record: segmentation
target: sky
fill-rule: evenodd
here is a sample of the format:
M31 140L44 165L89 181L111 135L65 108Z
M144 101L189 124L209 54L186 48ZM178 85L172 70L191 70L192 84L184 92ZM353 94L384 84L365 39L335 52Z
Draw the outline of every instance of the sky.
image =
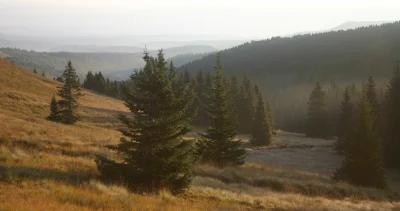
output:
M400 20L400 1L396 0L337 0L333 1L309 0L182 0L71 0L64 1L54 0L0 0L0 33L9 34L39 36L94 36L138 35L142 36L155 35L185 39L257 39L303 32L327 30L347 21L391 21Z

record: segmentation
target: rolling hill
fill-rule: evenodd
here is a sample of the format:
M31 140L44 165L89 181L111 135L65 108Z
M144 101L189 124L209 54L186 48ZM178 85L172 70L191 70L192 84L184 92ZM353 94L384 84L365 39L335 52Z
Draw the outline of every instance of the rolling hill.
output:
M384 85L390 78L396 66L396 61L400 59L400 22L391 23L354 29L293 36L294 37L277 37L266 40L254 41L229 49L220 51L221 60L227 75L245 75L257 83L270 100L279 126L287 130L298 131L303 131L305 123L307 102L310 91L317 81L322 83L324 89L334 97L333 101L340 102L341 92L346 85L356 84L358 86L370 76L374 77L379 85L380 93L385 89ZM181 71L186 69L193 73L200 70L207 71L212 70L215 63L215 55L213 54L180 67ZM329 104L333 107L338 105Z
M14 63L29 69L37 69L40 73L42 71L54 76L59 76L63 70L67 61L71 59L81 78L89 71L101 71L108 77L119 80L127 79L134 69L140 68L144 64L142 59L143 53L143 49L138 53L114 52L40 52L9 48L0 48L0 58L6 58ZM207 53L215 51L216 49L209 46L195 45L197 46L185 46L169 48L165 49L164 51L167 58L172 59L176 56L187 55L185 60L181 59L179 60L181 63L186 61L188 62L195 59L189 59L196 55ZM150 54L156 55L157 51L155 50L149 50Z
M59 83L33 74L0 58L0 210L174 210L178 209L191 210L361 210L369 209L376 210L390 210L400 206L396 201L398 196L390 191L355 187L347 184L336 183L329 179L329 174L337 163L338 157L332 157L332 141L323 141L315 139L308 139L295 134L283 133L274 138L272 148L248 149L249 159L242 167L219 169L203 165L196 166L193 184L187 192L181 195L175 196L167 192L156 194L137 194L128 192L124 187L100 182L94 159L97 154L114 156L106 146L117 143L121 135L117 129L121 127L117 116L128 111L123 102L83 90L83 96L79 99L81 120L76 125L66 125L47 121L48 104ZM314 159L306 165L302 162L292 160L314 156L325 156L321 159ZM326 166L325 159L333 162ZM285 158L276 163L277 157ZM304 147L305 142L311 148ZM288 154L294 156L290 160Z
M222 62L225 68L226 74L237 74L244 75L264 83L265 87L274 90L291 86L297 84L308 83L318 81L333 81L358 80L366 77L370 75L377 77L389 77L393 71L396 61L400 56L400 22L396 22L377 26L373 26L344 31L340 31L303 35L283 38L277 37L266 40L254 41L226 50L220 52ZM191 71L205 70L206 71L211 70L215 62L215 55L210 55L186 65L184 67Z

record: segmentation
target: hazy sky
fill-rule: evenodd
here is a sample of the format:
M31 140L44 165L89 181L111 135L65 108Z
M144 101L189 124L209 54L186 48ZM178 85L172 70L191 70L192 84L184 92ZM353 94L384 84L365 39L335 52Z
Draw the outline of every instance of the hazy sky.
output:
M283 35L307 31L325 30L347 21L391 21L400 19L400 0L377 0L373 1L363 0L337 0L333 1L309 0L193 0L90 0L0 0L0 33L34 35L61 35L65 36L78 35L183 35L189 39L220 39L263 38L275 35Z

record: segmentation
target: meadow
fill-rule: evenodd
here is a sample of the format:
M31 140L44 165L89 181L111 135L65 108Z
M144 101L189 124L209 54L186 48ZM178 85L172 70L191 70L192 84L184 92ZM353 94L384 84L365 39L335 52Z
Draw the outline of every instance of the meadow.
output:
M42 77L20 68L4 60L0 61L0 210L396 210L400 210L397 180L397 172L387 172L390 183L390 189L383 190L356 187L348 184L334 182L329 178L341 161L341 157L332 153L333 140L309 139L297 134L280 132L274 137L272 146L261 148L247 148L248 158L244 166L220 169L206 165L196 165L193 184L183 195L173 195L165 191L155 194L138 194L130 192L122 186L105 184L100 181L95 161L96 155L116 156L105 146L117 144L122 134L117 130L122 126L117 117L129 111L122 101L103 96L84 90L80 101L80 111L81 121L74 125L67 125L47 121L48 107L51 98L60 84L52 79Z

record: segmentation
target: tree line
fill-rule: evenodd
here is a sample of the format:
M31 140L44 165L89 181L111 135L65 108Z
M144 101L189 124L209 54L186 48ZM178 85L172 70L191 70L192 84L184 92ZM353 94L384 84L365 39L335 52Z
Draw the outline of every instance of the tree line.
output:
M232 126L235 132L239 134L248 134L252 136L250 140L251 144L256 145L268 145L274 132L274 124L273 117L269 102L266 99L258 87L252 81L245 77L239 82L237 77L227 77L223 75L221 79L226 90L226 97L228 100L228 106L231 112L231 117L234 121ZM186 71L183 78L187 78L190 82L193 88L195 95L193 106L193 109L197 111L194 116L192 123L193 125L201 127L206 127L211 124L208 115L209 111L207 109L212 102L210 96L212 89L212 74L208 72L204 74L201 70L192 78Z
M334 31L283 37L274 37L269 39L249 42L220 52L223 63L229 75L241 75L245 72L246 76L259 84L259 88L267 94L276 115L276 123L281 129L294 132L305 133L307 101L310 85L319 81L325 86L327 109L331 106L337 106L331 103L330 98L335 98L336 93L335 86L341 84L353 83L365 79L370 75L374 76L377 81L381 79L390 78L393 70L393 58L397 58L400 53L400 22L398 22L343 31ZM181 71L187 68L190 72L199 70L210 71L216 60L213 56L209 55L182 66ZM329 118L335 119L336 115L331 112ZM333 130L335 126L329 125Z
M341 166L336 172L334 176L335 179L347 181L357 185L378 187L382 188L386 186L384 174L384 167L400 169L400 110L400 70L398 66L385 92L383 100L379 100L375 82L373 77L369 77L367 81L363 84L361 92L358 92L354 86L346 87L343 95L335 133L337 137L335 149L340 154L344 155L344 159ZM328 126L329 122L327 116L329 115L326 103L326 94L321 86L318 82L310 95L309 102L306 135L310 137L325 138L330 136Z
M108 182L125 184L129 189L140 192L155 192L165 188L174 193L182 192L189 186L193 176L192 172L193 166L198 162L204 162L220 167L243 165L246 154L244 142L236 138L236 133L241 132L251 134L250 144L258 146L269 144L272 134L272 130L269 109L260 91L248 79L244 79L241 88L237 85L235 77L229 80L223 75L223 68L218 57L214 72L208 73L204 82L201 75L191 78L188 73L178 73L172 63L168 65L161 50L155 58L146 53L144 55L145 65L143 69L134 72L129 81L124 98L126 104L131 111L130 115L121 115L120 120L125 124L125 128L121 130L124 136L118 145L109 147L121 156L118 161L101 156L96 157L97 166L103 180ZM70 124L76 122L79 118L77 114L78 100L80 93L79 81L71 62L68 63L62 77L63 85L58 88L57 96L58 100L53 96L50 105L50 111L49 120ZM104 80L101 73L88 73L84 86L89 86L101 91ZM183 137L190 131L192 126L197 125L206 129L201 132L200 137L193 140L188 140ZM240 116L238 112L244 102L247 114ZM254 128L248 127L238 127L242 124L250 124Z
M103 94L112 97L121 99L124 97L124 93L126 85L127 84L123 81L113 81L108 78L107 79L103 76L102 72L93 73L92 71L89 71L86 76L82 86L87 89L95 91L101 94Z

